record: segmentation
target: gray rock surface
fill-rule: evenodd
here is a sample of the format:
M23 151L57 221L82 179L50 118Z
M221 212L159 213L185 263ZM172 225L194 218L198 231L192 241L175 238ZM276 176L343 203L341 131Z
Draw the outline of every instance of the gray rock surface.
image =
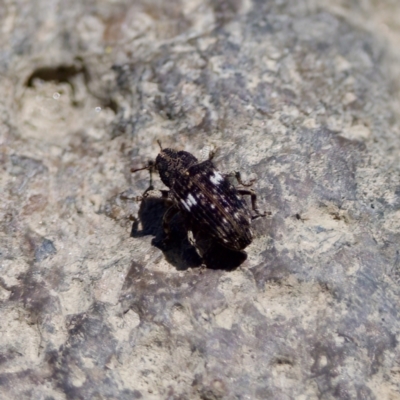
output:
M203 1L71 2L21 0L2 5L0 126L0 399L377 399L400 400L399 302L400 260L400 143L398 107L400 53L395 45L400 39L399 6L389 1L365 3L239 0ZM158 245L163 205L156 201L141 206L132 199L146 189L150 181L146 170L132 175L129 170L158 155L157 141L198 154L204 144L217 147L215 161L221 171L241 170L245 178L255 177L260 206L272 215L254 222L256 236L239 268L230 268L224 256L216 255L215 266L201 271L197 257L186 241L179 216L174 221L175 244L163 252Z

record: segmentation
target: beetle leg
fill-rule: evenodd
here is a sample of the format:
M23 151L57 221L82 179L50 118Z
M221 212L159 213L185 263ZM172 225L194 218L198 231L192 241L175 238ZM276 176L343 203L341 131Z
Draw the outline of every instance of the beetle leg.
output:
M252 186L256 179L251 179L248 181L244 182L239 171L232 171L223 175L227 178L231 178L234 177L240 185L244 187L248 187Z
M261 213L258 208L257 205L257 196L253 189L238 189L238 193L242 195L243 196L247 195L251 196L251 199L252 209L255 213L254 217L253 215L252 218L253 219L257 219L255 218L266 216L267 214L267 212L265 212Z
M256 179L251 179L250 181L246 182L243 181L241 175L240 171L236 171L235 170L234 175L239 184L245 187L247 187L252 186Z
M172 202L170 191L166 190L157 190L152 189L150 190L145 191L145 193L141 196L137 196L135 201L141 201L145 199L151 198L156 199L162 199L167 200Z

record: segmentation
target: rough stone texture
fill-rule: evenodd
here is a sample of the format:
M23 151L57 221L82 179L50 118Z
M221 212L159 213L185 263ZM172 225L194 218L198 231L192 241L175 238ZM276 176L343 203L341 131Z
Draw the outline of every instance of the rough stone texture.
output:
M239 0L209 1L64 2L19 0L1 5L0 194L0 398L10 399L400 399L399 303L400 259L400 138L398 126L399 27L399 6L393 2L327 2ZM217 146L216 164L224 171L240 169L248 179L256 174L261 207L271 212L271 217L254 222L257 237L247 250L248 257L239 268L228 268L217 254L214 268L201 271L182 231L182 222L176 217L173 227L177 239L170 250L163 252L156 246L164 206L156 201L140 207L131 199L148 187L148 174L144 171L132 176L129 169L157 156L156 138L166 145L198 153L205 143ZM132 221L139 212L140 224Z

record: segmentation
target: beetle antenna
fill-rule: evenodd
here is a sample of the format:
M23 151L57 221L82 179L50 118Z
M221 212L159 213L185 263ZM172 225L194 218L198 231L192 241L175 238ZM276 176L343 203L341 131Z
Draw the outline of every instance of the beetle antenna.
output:
M162 145L160 140L157 140L157 142L159 146L161 151L163 150Z
M139 168L131 168L130 172L133 173L137 172L138 171L145 170L149 170L151 172L154 168L155 166L153 161L149 161L147 165L143 167Z
M146 170L147 168L147 171L150 167L148 164L147 166L140 168L136 168L138 169L131 168L130 172L133 173L138 172L136 171Z

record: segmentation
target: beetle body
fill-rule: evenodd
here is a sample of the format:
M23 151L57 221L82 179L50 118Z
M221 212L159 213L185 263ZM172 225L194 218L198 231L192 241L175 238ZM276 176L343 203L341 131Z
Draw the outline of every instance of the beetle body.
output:
M240 251L250 244L253 236L251 228L251 221L252 217L246 203L242 197L241 193L231 184L229 180L218 171L210 160L199 162L197 158L185 151L176 151L167 147L158 154L155 163L155 167L158 171L162 182L171 189L168 196L174 207L182 213L188 225L208 235L224 246L230 249ZM241 191L247 194L253 195L248 191Z

